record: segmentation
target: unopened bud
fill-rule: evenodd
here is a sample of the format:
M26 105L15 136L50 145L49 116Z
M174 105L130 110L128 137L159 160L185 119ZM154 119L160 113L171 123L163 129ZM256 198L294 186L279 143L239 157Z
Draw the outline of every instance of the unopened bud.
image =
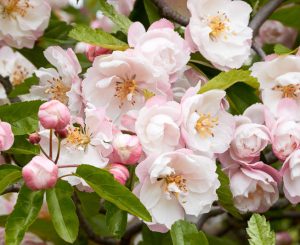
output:
M40 135L37 133L33 133L29 135L28 140L31 144L35 144L34 145L39 143L41 139Z
M55 134L58 138L63 139L67 138L68 134L68 130L69 129L65 128L60 130L55 130Z
M115 163L111 164L110 164L108 168L109 171L120 184L125 185L126 182L129 177L129 172L127 168L123 165Z

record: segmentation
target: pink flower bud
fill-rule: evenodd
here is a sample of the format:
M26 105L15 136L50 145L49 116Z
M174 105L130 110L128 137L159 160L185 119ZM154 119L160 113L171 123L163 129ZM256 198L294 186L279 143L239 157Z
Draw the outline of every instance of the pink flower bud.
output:
M33 133L29 135L28 140L31 144L38 144L40 142L41 138L39 134L37 133Z
M126 134L118 133L120 134L115 135L115 136L112 143L113 148L113 152L110 159L116 162L128 165L132 165L137 163L140 158L142 154L142 147L137 136Z
M87 45L86 51L86 55L89 60L89 61L93 62L96 57L100 55L107 54L111 53L112 51L108 49L104 48L91 45Z
M291 235L287 232L279 232L277 233L276 234L276 245L291 245L293 242Z
M114 163L115 164L110 164L108 168L109 170L109 171L120 184L125 185L126 182L129 177L129 173L128 169L124 166L120 164Z
M62 103L57 100L51 100L41 105L39 109L38 115L40 122L44 128L48 129L52 129L59 130L64 128L69 124L70 120L70 113L68 108Z
M56 165L51 161L47 158L43 156L36 156L22 169L22 173L26 186L32 190L37 190L48 189L54 187L57 181L58 175L58 166Z
M14 136L12 132L11 126L10 124L6 122L1 122L0 120L0 151L5 151L9 149L13 144L14 140Z
M68 129L67 128L63 128L65 129L57 130L55 131L55 135L61 139L65 139L68 135Z

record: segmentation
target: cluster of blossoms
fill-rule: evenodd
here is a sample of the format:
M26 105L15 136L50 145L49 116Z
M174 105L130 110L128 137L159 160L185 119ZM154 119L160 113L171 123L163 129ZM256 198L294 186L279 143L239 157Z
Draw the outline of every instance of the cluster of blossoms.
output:
M43 54L53 67L37 69L19 53L4 45L0 50L0 75L8 78L13 86L20 84L34 73L39 80L39 84L31 86L29 94L20 99L27 100L40 100L47 101L38 109L39 131L29 135L29 141L40 146L41 154L33 158L22 170L25 183L32 190L53 188L60 177L81 190L92 191L86 182L73 174L82 163L108 170L124 186L130 177L128 166L136 166L135 171L138 181L133 190L152 216L152 222L147 224L152 230L166 232L174 222L187 216L197 216L209 212L214 202L218 199L216 191L220 185L216 171L218 160L228 175L235 205L241 212L263 212L269 209L278 199L281 182L287 199L294 204L300 202L300 192L297 187L300 182L300 118L298 113L300 105L300 56L293 55L272 57L266 61L255 63L251 68L252 76L257 78L261 86L261 95L263 103L250 106L241 116L230 115L225 91L216 89L199 94L199 88L208 80L188 65L191 53L198 51L218 69L225 70L241 67L250 56L252 31L248 26L251 9L250 5L242 1L220 0L188 0L188 6L191 16L184 38L176 32L174 24L164 18L154 23L146 30L140 22L133 23L128 30L128 49L124 51L114 51L82 43L76 48L85 52L92 65L84 75L74 50L54 46L48 47ZM16 48L31 47L47 26L50 15L50 6L46 0L0 0L0 43ZM7 151L13 145L13 136L10 125L0 121L0 151ZM263 162L262 155L268 145L272 145L272 151L283 164L280 171ZM91 24L93 28L112 30L112 24L105 18L100 17ZM128 15L133 5L133 1L125 1L114 7L121 13Z

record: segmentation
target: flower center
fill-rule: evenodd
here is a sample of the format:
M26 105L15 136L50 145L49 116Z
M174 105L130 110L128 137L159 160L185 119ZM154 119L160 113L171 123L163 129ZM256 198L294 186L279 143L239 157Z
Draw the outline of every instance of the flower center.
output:
M216 117L211 117L211 115L209 114L203 114L201 113L199 118L196 123L195 128L196 130L200 136L200 137L205 138L209 136L214 136L212 130L214 127L218 125L218 118Z
M209 17L208 21L210 22L208 24L211 29L210 36L210 38L214 39L220 37L222 33L229 29L228 24L229 20L225 14L224 13L222 14L218 13L218 15L210 17Z
M11 82L13 86L19 85L19 84L23 83L25 79L26 79L29 74L29 73L26 68L21 66L22 65L17 65L16 69L13 71L12 76Z
M10 16L14 18L15 18L15 15L12 14L17 14L23 17L27 14L27 9L30 7L29 0L22 0L24 1L18 0L0 0L1 14L3 18L10 17Z
M131 77L133 78L127 79L121 79L121 81L117 81L116 84L115 91L116 89L115 95L120 101L120 107L123 106L124 102L124 100L133 101L130 103L134 104L135 102L133 99L134 94L137 92L137 84L135 80L135 76Z
M68 143L77 147L81 147L86 148L90 142L91 140L91 136L87 131L80 127L77 127L71 128L71 126L68 130L67 143Z
M299 93L300 88L300 84L295 85L289 84L291 85L281 86L283 85L278 85L272 88L272 90L277 91L283 92L282 93L282 98L291 98L295 99L297 96L298 91Z
M178 188L179 190L183 192L187 192L186 179L185 179L180 175L170 174L172 175L169 175L165 177L165 181L167 185L168 186L172 184L175 184Z
M70 87L67 86L63 83L61 78L52 78L52 80L48 80L49 84L50 82L50 87L45 90L46 95L47 94L50 94L51 98L59 101L65 104L69 103L68 102L68 97L66 93L70 91Z

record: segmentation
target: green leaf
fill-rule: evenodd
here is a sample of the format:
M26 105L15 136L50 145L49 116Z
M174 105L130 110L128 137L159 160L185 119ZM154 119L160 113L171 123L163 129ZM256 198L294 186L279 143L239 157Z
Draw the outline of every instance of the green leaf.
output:
M241 219L241 216L239 212L235 207L233 201L233 197L230 188L229 184L230 184L228 176L222 171L220 166L218 166L217 169L218 178L220 182L220 186L217 190L218 200L221 206L225 209L231 214L235 217Z
M269 222L267 222L265 217L262 215L257 214L253 214L248 222L247 234L250 236L249 243L251 245L275 245L275 235L274 231L271 230Z
M17 154L32 155L36 155L40 153L40 149L39 146L35 145L32 145L27 139L27 135L22 135L18 136L15 136L14 139L14 143L12 147L7 151L5 152L12 154Z
M30 190L24 185L19 192L18 199L13 211L9 217L8 217L5 229L6 235L6 245L18 245L22 240L25 234L29 227L36 219L42 206L43 202L44 191L38 191L34 192Z
M171 239L170 232L166 233L163 233L150 231L147 225L143 224L142 233L143 238L142 245L153 245L155 244L172 245L172 241Z
M14 87L12 91L10 93L8 97L10 98L14 98L20 95L23 95L29 93L31 86L36 85L39 83L39 80L35 75L31 77L26 79L24 82Z
M218 89L225 90L233 85L238 82L242 82L245 83L254 88L257 89L259 88L259 84L256 78L252 77L250 74L251 72L247 70L236 70L234 69L227 72L222 72L202 86L199 92L199 93L203 93L213 89Z
M106 16L113 22L117 25L117 26L122 32L127 33L129 27L132 23L127 17L117 12L112 5L108 4L106 0L98 0L100 7L100 9L103 13Z
M141 218L146 221L151 221L151 217L148 211L134 194L125 187L115 180L111 174L108 171L101 169L88 165L82 165L77 168L76 174L80 177L84 179L92 188L96 193L104 199L114 204L119 208Z
M292 50L281 44L276 44L274 47L274 52L279 55L285 54L289 54L293 52Z
M198 244L204 245L208 245L208 242L206 237L204 233L200 231L200 233L197 229L195 225L186 221L180 220L179 220L172 225L171 230L171 235L173 243L173 245L200 245Z
M52 219L53 225L55 229L61 238L67 242L72 243L76 240L78 233L79 227L79 223L78 218L76 213L76 209L72 199L73 189L71 185L65 181L59 180L54 188L50 189L46 191L46 197L49 211Z
M36 101L20 102L8 105L6 105L0 106L0 117L2 121L9 122L12 126L13 133L16 135L20 135L29 134L37 130L38 126L38 119L37 114L40 106L43 102L38 100Z
M44 53L43 55L44 48L41 47L36 45L33 49L25 48L19 49L18 52L19 52L25 57L32 63L34 64L34 66L38 68L43 67L48 67L46 66L50 64L49 63L44 56Z
M107 212L106 213L106 224L109 230L112 234L118 238L121 238L124 233L126 229L127 223L127 213L124 211L120 209L113 204L109 202L106 201L104 205L105 208Z
M12 165L5 164L0 166L0 194L10 185L18 181L22 177L22 173L20 168Z
M124 42L116 38L110 34L100 29L93 29L87 26L81 25L77 25L70 31L69 35L70 37L75 39L78 41L98 46L112 50L126 50L129 46Z
M161 18L159 12L159 10L154 3L150 0L144 0L144 6L149 20L150 24L154 22L159 20Z
M271 15L270 19L276 20L281 22L284 25L292 27L297 29L300 30L300 17L299 19L300 13L300 5L298 4L293 4L288 7L284 7L280 8Z

